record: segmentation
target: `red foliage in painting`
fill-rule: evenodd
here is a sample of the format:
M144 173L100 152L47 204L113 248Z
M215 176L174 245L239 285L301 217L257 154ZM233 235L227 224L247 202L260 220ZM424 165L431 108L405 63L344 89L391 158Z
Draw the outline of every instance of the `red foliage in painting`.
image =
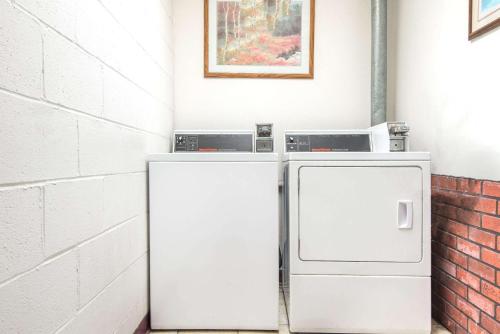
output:
M230 58L226 60L226 64L231 65L271 65L294 66L300 65L300 57L301 41L300 36L296 35L291 36L277 37L270 34L261 34L257 39L244 46L237 49L237 51L232 53ZM233 42L231 38L229 42Z

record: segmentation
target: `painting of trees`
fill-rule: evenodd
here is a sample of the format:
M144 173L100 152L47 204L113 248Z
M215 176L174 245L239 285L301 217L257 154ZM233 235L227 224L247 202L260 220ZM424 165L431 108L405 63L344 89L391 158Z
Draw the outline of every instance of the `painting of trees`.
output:
M303 0L219 0L217 4L217 65L249 65L282 66L299 66L302 61L302 10Z

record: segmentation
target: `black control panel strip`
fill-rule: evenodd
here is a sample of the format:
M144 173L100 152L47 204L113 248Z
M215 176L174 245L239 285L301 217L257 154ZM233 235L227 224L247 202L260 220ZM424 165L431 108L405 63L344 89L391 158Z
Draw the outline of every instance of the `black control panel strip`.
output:
M175 134L174 152L249 152L253 152L253 135L244 133L218 134L191 134L187 133L185 134Z
M312 135L300 134L297 135L287 134L285 135L286 147L286 152L371 152L371 138L369 134L316 134Z

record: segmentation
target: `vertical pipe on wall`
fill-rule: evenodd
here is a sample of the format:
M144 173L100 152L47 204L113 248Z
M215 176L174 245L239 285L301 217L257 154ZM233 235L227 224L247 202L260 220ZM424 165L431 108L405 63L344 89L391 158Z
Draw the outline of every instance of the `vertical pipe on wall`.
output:
M371 122L372 126L386 122L387 118L387 31L387 0L372 0L372 43L371 47L372 51L371 70Z

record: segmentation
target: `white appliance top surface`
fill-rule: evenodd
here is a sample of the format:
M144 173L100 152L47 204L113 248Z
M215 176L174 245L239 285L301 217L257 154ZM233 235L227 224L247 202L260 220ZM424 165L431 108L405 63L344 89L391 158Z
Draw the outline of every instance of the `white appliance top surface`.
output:
M294 152L290 153L286 153L283 157L283 161L430 161L431 157L429 152L388 152L384 153L366 152L329 152L325 153Z
M278 153L163 153L161 154L153 154L149 155L147 160L150 162L278 162Z

